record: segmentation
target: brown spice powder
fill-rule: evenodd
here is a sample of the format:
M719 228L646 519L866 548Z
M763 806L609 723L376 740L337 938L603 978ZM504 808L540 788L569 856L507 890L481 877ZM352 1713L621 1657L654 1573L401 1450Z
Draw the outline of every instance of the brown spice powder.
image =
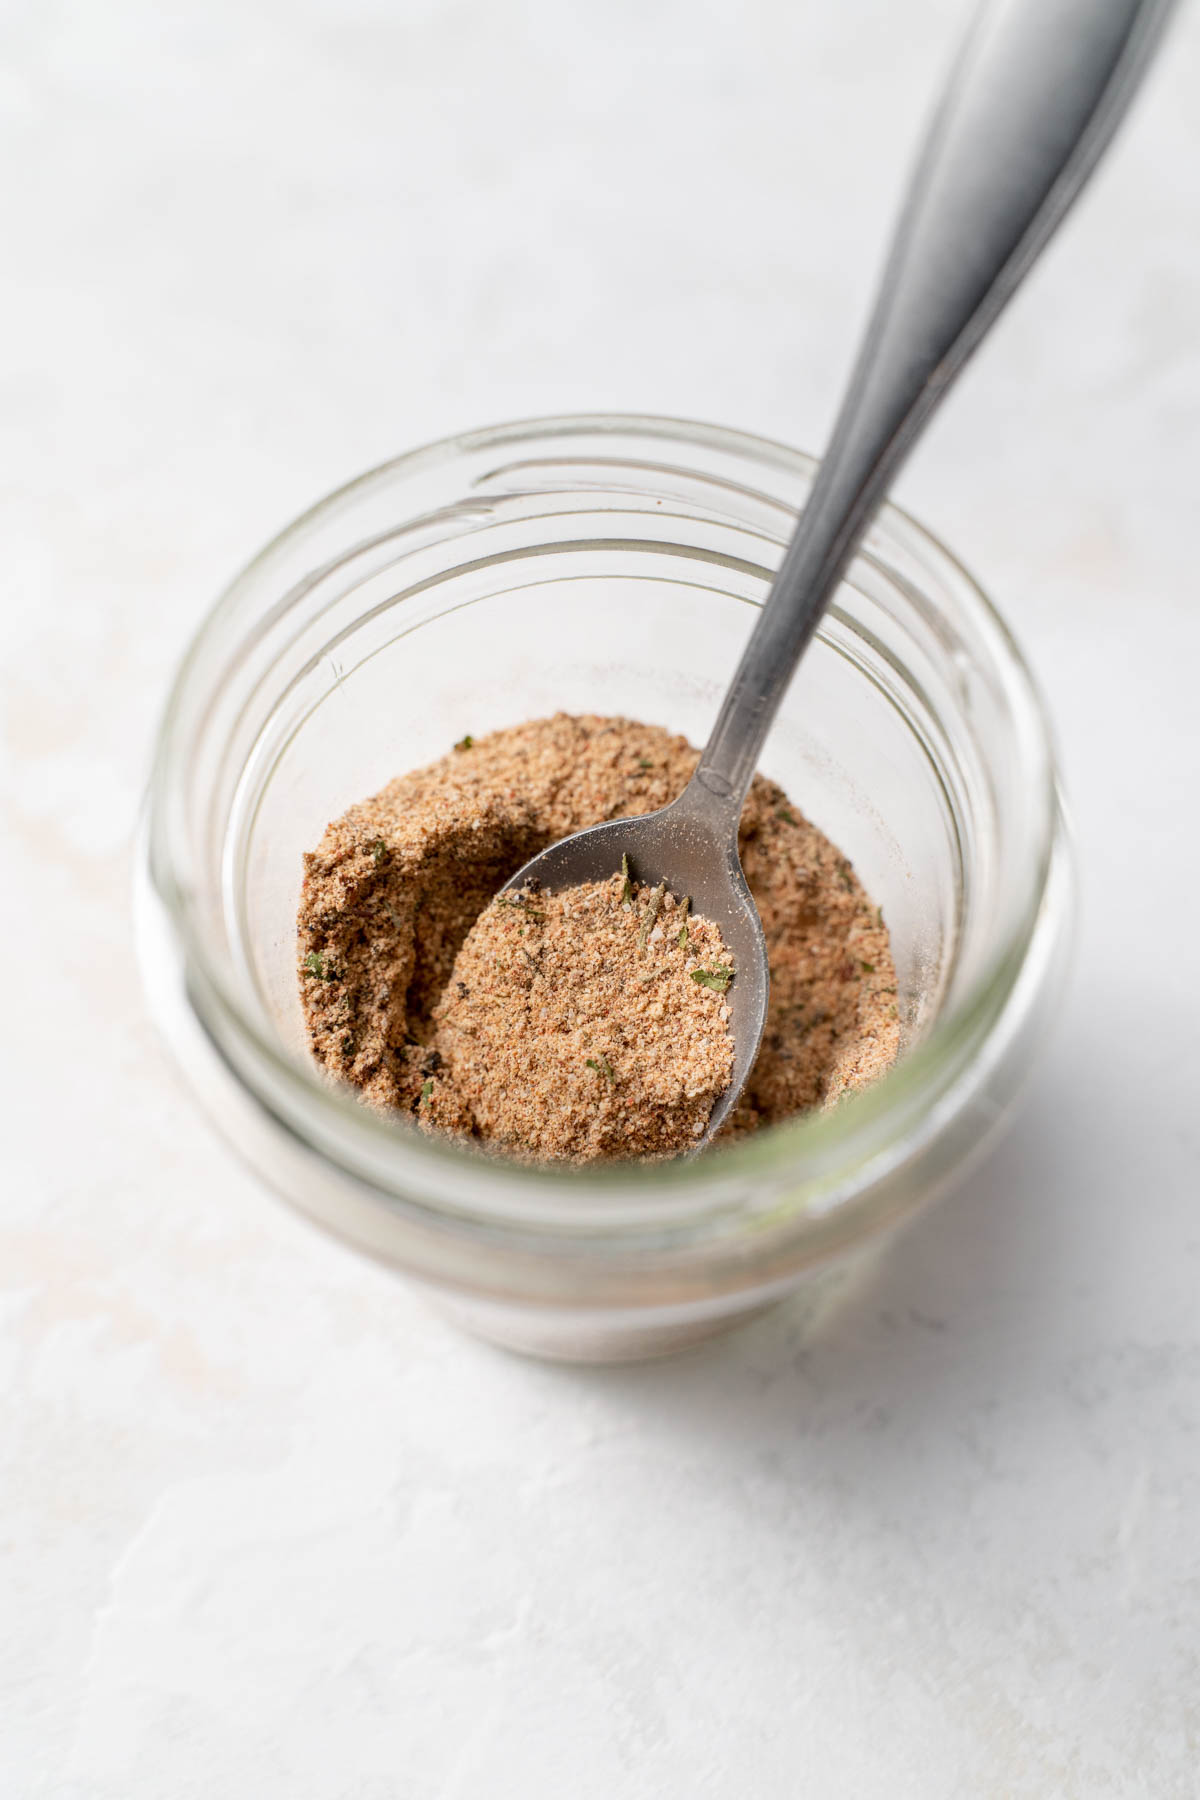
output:
M498 896L468 934L433 1018L442 1067L470 1116L473 1133L497 1149L523 1158L583 1161L675 1155L702 1136L716 1100L729 1084L734 1059L724 992L733 976L733 963L713 922L690 916L664 888L640 888L620 873L605 882L583 883L565 892Z
M437 1014L468 933L504 883L526 859L559 838L601 820L643 814L674 800L695 768L698 752L684 739L659 728L621 719L561 714L469 740L437 762L396 780L331 823L316 851L307 856L298 920L301 993L311 1049L330 1073L354 1083L374 1105L413 1114L422 1128L478 1138L471 1108L452 1076ZM771 994L763 1045L739 1104L721 1136L737 1135L834 1101L877 1078L894 1062L899 1044L896 979L885 925L845 858L796 808L776 784L756 775L743 814L739 838L743 866L763 922L770 964Z

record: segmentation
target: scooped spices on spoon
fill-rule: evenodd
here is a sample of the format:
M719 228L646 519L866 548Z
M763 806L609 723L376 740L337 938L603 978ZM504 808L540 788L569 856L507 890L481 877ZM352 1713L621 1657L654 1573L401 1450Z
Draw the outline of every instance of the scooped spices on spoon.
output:
M680 1153L702 1136L716 1100L729 1083L734 1058L725 993L735 973L715 924L689 915L664 885L639 889L626 868L607 881L582 884L560 893L505 893L492 902L469 933L434 1015L440 1057L478 1136L511 1155L582 1162L623 1157L661 1157Z

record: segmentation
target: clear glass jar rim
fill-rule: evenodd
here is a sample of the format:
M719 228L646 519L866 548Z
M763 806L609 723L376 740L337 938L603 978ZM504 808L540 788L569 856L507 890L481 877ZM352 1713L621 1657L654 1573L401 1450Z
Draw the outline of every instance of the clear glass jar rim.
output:
M202 1000L217 1042L246 1045L287 1103L283 1113L260 1091L254 1096L291 1131L302 1121L309 1147L335 1166L361 1174L364 1161L380 1201L418 1207L430 1216L492 1226L626 1230L694 1224L733 1211L746 1218L745 1179L795 1166L801 1179L819 1181L821 1217L852 1202L866 1168L894 1158L907 1133L958 1080L1000 1017L1024 966L1042 909L1061 823L1051 736L1037 685L1009 628L961 562L925 527L890 502L880 509L875 528L949 571L1000 647L1005 694L1025 715L1030 780L1041 797L1040 830L1030 845L1028 902L1020 918L960 1000L873 1087L829 1113L809 1113L692 1160L651 1166L625 1164L565 1171L508 1162L387 1121L285 1051L250 1015L206 942L172 852L172 785L184 702L206 649L235 612L242 588L309 527L376 483L423 471L476 452L552 438L629 437L727 452L754 463L810 479L817 459L777 441L710 424L654 415L601 414L553 416L506 423L433 441L374 467L315 503L276 535L237 577L201 622L181 662L163 712L150 786L147 826L151 877L173 924L195 999ZM460 1196L444 1205L429 1193L450 1184ZM229 1055L244 1079L242 1059Z

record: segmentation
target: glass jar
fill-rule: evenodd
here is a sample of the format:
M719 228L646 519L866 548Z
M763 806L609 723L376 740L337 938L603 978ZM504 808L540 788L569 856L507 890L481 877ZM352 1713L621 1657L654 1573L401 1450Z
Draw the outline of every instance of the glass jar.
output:
M1072 901L1070 862L1047 723L1025 664L1003 623L959 564L912 520L890 506L878 518L790 689L767 746L763 767L851 859L890 927L905 1051L893 1073L862 1095L691 1161L585 1169L516 1167L388 1120L324 1077L308 1055L299 1001L295 920L304 853L347 806L461 739L556 711L610 713L663 724L702 744L812 478L813 460L779 445L712 427L650 418L603 416L530 422L471 433L400 457L323 500L261 553L205 620L179 669L160 732L139 862L139 944L152 1011L213 1118L262 1177L309 1217L424 1284L469 1328L533 1354L600 1361L650 1355L699 1339L798 1289L812 1319L979 1147L1009 1107L1054 999Z

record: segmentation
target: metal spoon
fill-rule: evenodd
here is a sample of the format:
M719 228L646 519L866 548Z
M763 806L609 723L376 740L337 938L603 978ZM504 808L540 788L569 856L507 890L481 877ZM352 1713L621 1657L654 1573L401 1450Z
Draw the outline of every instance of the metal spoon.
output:
M692 779L674 804L645 816L606 822L562 840L529 861L507 884L507 892L539 883L551 892L614 874L625 854L639 884L661 883L719 925L737 971L728 993L735 1053L731 1083L714 1108L703 1143L718 1130L738 1097L760 1046L770 979L761 924L738 858L738 829L743 803L765 739L789 681L886 489L935 408L1057 227L1106 146L1147 65L1174 0L992 0L976 18L932 121L902 210L874 309L824 461Z

